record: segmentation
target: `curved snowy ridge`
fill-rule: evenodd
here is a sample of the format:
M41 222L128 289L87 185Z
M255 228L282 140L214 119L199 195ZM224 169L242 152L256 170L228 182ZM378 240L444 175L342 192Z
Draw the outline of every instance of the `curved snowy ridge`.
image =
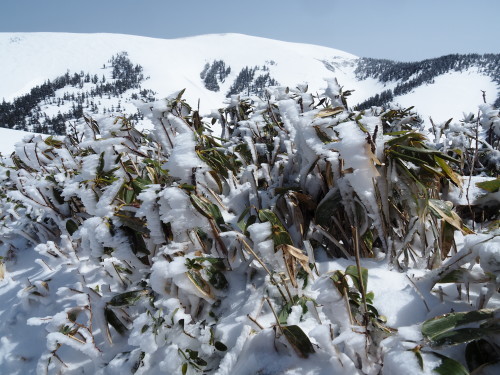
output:
M264 68L256 76L267 73L281 85L295 87L298 82L308 84L310 92L318 92L325 89L324 79L336 77L344 89L353 90L350 103L355 105L386 90L395 88L401 81L396 77L383 82L376 76L358 75L357 69L359 59L354 55L335 49L312 45L286 42L238 34L217 34L175 39L159 39L127 35L111 34L25 33L0 33L0 50L4 53L0 63L0 97L9 102L15 98L27 93L36 86L65 74L68 70L73 73L85 72L93 75L110 77L103 67L111 57L125 51L133 63L144 67L144 77L151 77L142 84L143 89L155 91L161 99L179 88L186 88L186 98L193 104L201 98L202 113L209 113L212 109L221 107L230 88L244 68ZM405 106L413 105L426 122L430 115L436 121L445 121L452 117L457 121L470 112L475 112L478 105L484 101L481 90L485 92L487 103L493 103L498 97L498 85L491 77L472 66L462 72L440 72L433 83L427 82L404 95L396 97L395 101ZM209 91L200 75L206 65L215 61L222 61L231 68L228 76L219 85L219 91ZM375 74L382 74L388 69L382 68ZM118 104L117 99L113 101L115 109ZM60 108L53 108L55 115ZM127 101L125 96L121 104Z

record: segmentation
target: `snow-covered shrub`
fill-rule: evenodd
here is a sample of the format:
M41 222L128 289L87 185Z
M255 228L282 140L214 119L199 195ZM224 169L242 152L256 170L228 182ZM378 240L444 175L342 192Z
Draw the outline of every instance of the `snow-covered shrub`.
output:
M129 370L137 374L186 373L246 374L251 363L254 373L284 373L286 369L327 368L333 373L379 374L385 354L394 360L379 344L394 333L371 305L375 297L366 290L368 270L360 266L360 258L386 259L400 269L407 267L436 268L422 283L430 289L449 271L455 233L471 234L447 202L440 200L441 185L461 183L450 165L456 159L429 146L424 136L411 128L420 122L408 109L352 111L347 107L346 95L335 81L330 81L324 95L316 98L303 87L270 89L266 99L232 99L228 106L205 120L182 99L183 91L164 100L143 105L155 127L150 133L141 133L124 118L84 119L67 138L33 137L18 145L10 166L1 166L3 248L20 255L28 243L38 254L42 275L19 293L27 309L36 308L40 317L28 320L31 325L46 324L47 350L38 360L38 373L77 372L112 374ZM485 250L476 254L484 271L496 273L496 253ZM330 259L342 257L358 264L343 271L319 268ZM492 287L478 308L485 307L496 289ZM211 126L222 128L222 138L212 135Z
M436 144L442 151L450 154L460 160L460 168L463 175L478 175L497 176L500 171L500 123L499 110L488 104L484 104L479 107L479 111L477 115L472 113L466 114L463 119L458 123L452 122L452 119L442 124L433 124L433 130Z

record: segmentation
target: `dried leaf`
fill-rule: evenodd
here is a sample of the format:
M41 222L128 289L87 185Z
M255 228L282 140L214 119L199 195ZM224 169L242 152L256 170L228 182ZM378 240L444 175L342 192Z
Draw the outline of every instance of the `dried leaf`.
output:
M433 199L429 199L428 203L429 207L434 214L438 217L444 220L455 228L461 231L465 234L473 234L473 232L462 224L462 220L461 219L456 212L452 210L453 206L450 202L446 202L441 200Z
M338 106L339 107L330 108L326 108L319 111L315 116L315 118L322 118L327 117L334 116L344 111L344 107Z
M211 299L214 298L211 288L207 281L204 280L199 273L194 270L189 270L191 271L186 272L186 274L189 279L200 293L207 297Z
M6 272L6 270L5 263L1 261L0 262L0 280L3 280L5 276Z
M297 273L296 268L297 261L307 273L312 276L311 270L309 266L309 260L308 256L299 249L291 245L286 244L282 244L277 247L277 251L282 250L284 259L288 270L289 276L293 286L297 287L296 277Z

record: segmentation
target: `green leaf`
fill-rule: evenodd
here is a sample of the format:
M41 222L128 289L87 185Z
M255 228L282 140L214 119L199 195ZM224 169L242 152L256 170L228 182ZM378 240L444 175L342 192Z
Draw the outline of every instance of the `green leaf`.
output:
M127 211L121 210L113 214L119 218L121 223L125 226L131 229L136 232L143 234L149 234L149 230L146 225L146 222L142 219L135 217L134 213Z
M389 133L386 134L390 136L394 136L396 137L391 139L386 143L390 146L397 146L405 142L412 141L421 141L419 142L426 140L426 138L423 134L406 130L402 130L404 131L400 131Z
M64 197L62 195L62 191L59 189L55 187L51 190L53 190L53 195L57 203L61 204L61 205L65 203Z
M482 189L486 190L491 193L494 193L500 190L500 178L496 178L498 179L492 180L484 181L476 183L476 187L477 186Z
M366 293L366 300L368 304L373 304L373 301L375 296L373 291L369 291L371 292Z
M317 306L316 302L312 298L304 296L300 296L295 295L292 299L285 304L278 315L278 321L280 325L286 325L288 317L291 312L292 307L296 305L301 306L303 314L307 313L308 309L306 305L308 301L312 301Z
M215 341L214 343L214 347L219 351L227 351L228 349L226 345L219 341Z
M361 292L361 285L360 283L358 270L357 266L351 265L346 268L346 269L345 273L350 276L357 290ZM368 276L368 269L361 267L361 272L362 280L365 292L367 290Z
M263 210L259 210L258 214L260 222L269 222L274 226L278 226L282 228L284 231L284 228L281 222L275 214L274 212L273 212L269 209L261 209Z
M270 222L272 227L272 237L274 244L276 250L279 245L294 245L289 234L281 222L275 214L271 210L267 209L263 209L258 211L259 218L261 222Z
M239 217L238 220L237 225L245 235L247 233L247 229L248 227L256 222L257 218L255 215L250 215L247 220L246 217L249 213L250 211L250 207L247 207Z
M226 267L224 263L224 258L205 256L203 257L199 257L193 258L196 260L202 262L206 261L210 263L214 268L215 269L221 271L226 270Z
M98 175L103 171L105 162L104 161L104 152L102 152L99 157L98 165L96 171Z
M140 298L146 295L148 295L149 292L146 290L138 290L134 291L131 291L115 295L116 296L112 297L108 304L115 307L127 306L135 304Z
M69 234L72 235L78 230L78 226L73 220L69 219L68 219L66 223L66 228Z
M130 204L135 200L136 194L134 190L130 190L124 187L124 195L123 197L126 204Z
M469 375L469 373L463 365L456 361L450 358L435 352L432 353L440 358L442 362L439 366L432 370L436 372L441 375Z
M187 373L188 367L188 363L184 362L186 363L183 363L181 371L182 373L182 375L186 375Z
M186 89L185 87L184 89L180 90L177 95L176 99L177 101L181 100L182 97Z
M217 270L213 267L211 267L207 272L209 276L209 283L215 288L220 290L222 289L226 289L229 284L225 276L222 272Z
M274 242L275 250L278 246L285 245L292 245L292 241L290 236L288 232L286 231L276 230L276 227L273 227L272 237Z
M223 218L220 210L218 206L214 204L204 197L200 197L194 194L190 194L190 199L192 203L194 208L201 214L206 217L215 221L219 227L219 228L223 229L225 225L225 222Z
M108 308L104 309L105 316L107 323L114 327L117 332L122 335L126 333L128 329L126 327L120 320L112 310Z
M331 278L339 292L343 297L348 290L349 288L346 277L345 273L339 270L338 270L334 272L334 274L329 278Z
M220 176L218 175L216 171L210 171L208 172L217 184L219 190L218 191L219 194L222 194L223 190L223 185Z
M495 314L495 310L489 309L484 309L468 312L456 312L442 315L428 320L423 323L421 330L423 335L429 339L433 340L443 334L454 329L458 326L482 321L493 318Z
M430 154L437 155L439 158L457 163L459 163L459 161L445 154L438 150L433 149L423 148L401 145L398 144L397 147L404 150L409 151L420 154Z
M144 179L140 177L137 177L131 181L131 185L134 191L137 195L141 193L147 186L147 185L151 184L151 181Z
M419 158L395 151L396 150L389 150L388 153L390 155L395 159L400 159L408 161L413 163L418 166L422 166L427 164L427 161Z
M309 354L315 353L314 347L308 337L299 326L295 325L289 326L282 326L281 329L284 335L295 351L297 355L303 358L308 358Z
M434 346L452 346L470 342L481 338L489 334L495 333L495 330L488 328L461 328L448 331L434 337L431 343Z
M485 364L495 362L500 360L500 354L496 353L495 348L487 340L482 339L480 340L473 341L466 345L465 354L466 362L470 372Z
M420 350L420 346L418 346L413 349L408 349L408 350L413 352L417 358L417 360L422 371L424 370L424 363L421 351Z
M469 270L464 268L459 268L457 269L445 274L437 283L483 283L492 281L492 277L482 272Z
M371 250L372 252L374 239L372 230L367 230L361 237L365 245L370 252Z
M332 216L337 212L342 201L342 198L338 189L336 189L333 193L326 195L324 199L319 203L315 212L315 223L324 227L328 227L330 223Z
M212 247L213 243L213 239L212 239L208 236L206 232L204 232L201 228L197 227L195 230L195 233L199 239L205 253L209 253Z

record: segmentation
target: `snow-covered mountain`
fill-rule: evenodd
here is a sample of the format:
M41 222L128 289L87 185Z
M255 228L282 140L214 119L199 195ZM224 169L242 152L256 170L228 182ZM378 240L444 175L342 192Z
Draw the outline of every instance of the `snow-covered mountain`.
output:
M229 95L235 93L260 94L264 87L276 84L293 87L306 82L311 93L326 87L325 78L336 77L345 90L354 90L349 98L351 107L357 105L383 104L389 98L404 106L414 106L424 119L430 116L438 123L452 117L458 122L464 112L476 112L478 104L483 102L482 90L488 103L497 100L499 76L499 55L455 55L414 63L399 63L391 61L360 58L342 51L319 46L285 42L237 34L218 34L168 40L115 34L13 33L0 33L0 98L4 100L0 108L0 126L42 132L59 132L57 125L84 113L92 115L111 111L132 115L137 113L132 99L160 98L185 88L184 98L193 105L199 103L202 114L221 107ZM138 67L134 81L117 91L111 88L117 78L113 61L123 55L131 67ZM4 113L12 112L16 97L23 106L14 120L7 121ZM108 91L99 89L108 84ZM24 124L18 119L25 115ZM52 87L43 86L49 81Z

